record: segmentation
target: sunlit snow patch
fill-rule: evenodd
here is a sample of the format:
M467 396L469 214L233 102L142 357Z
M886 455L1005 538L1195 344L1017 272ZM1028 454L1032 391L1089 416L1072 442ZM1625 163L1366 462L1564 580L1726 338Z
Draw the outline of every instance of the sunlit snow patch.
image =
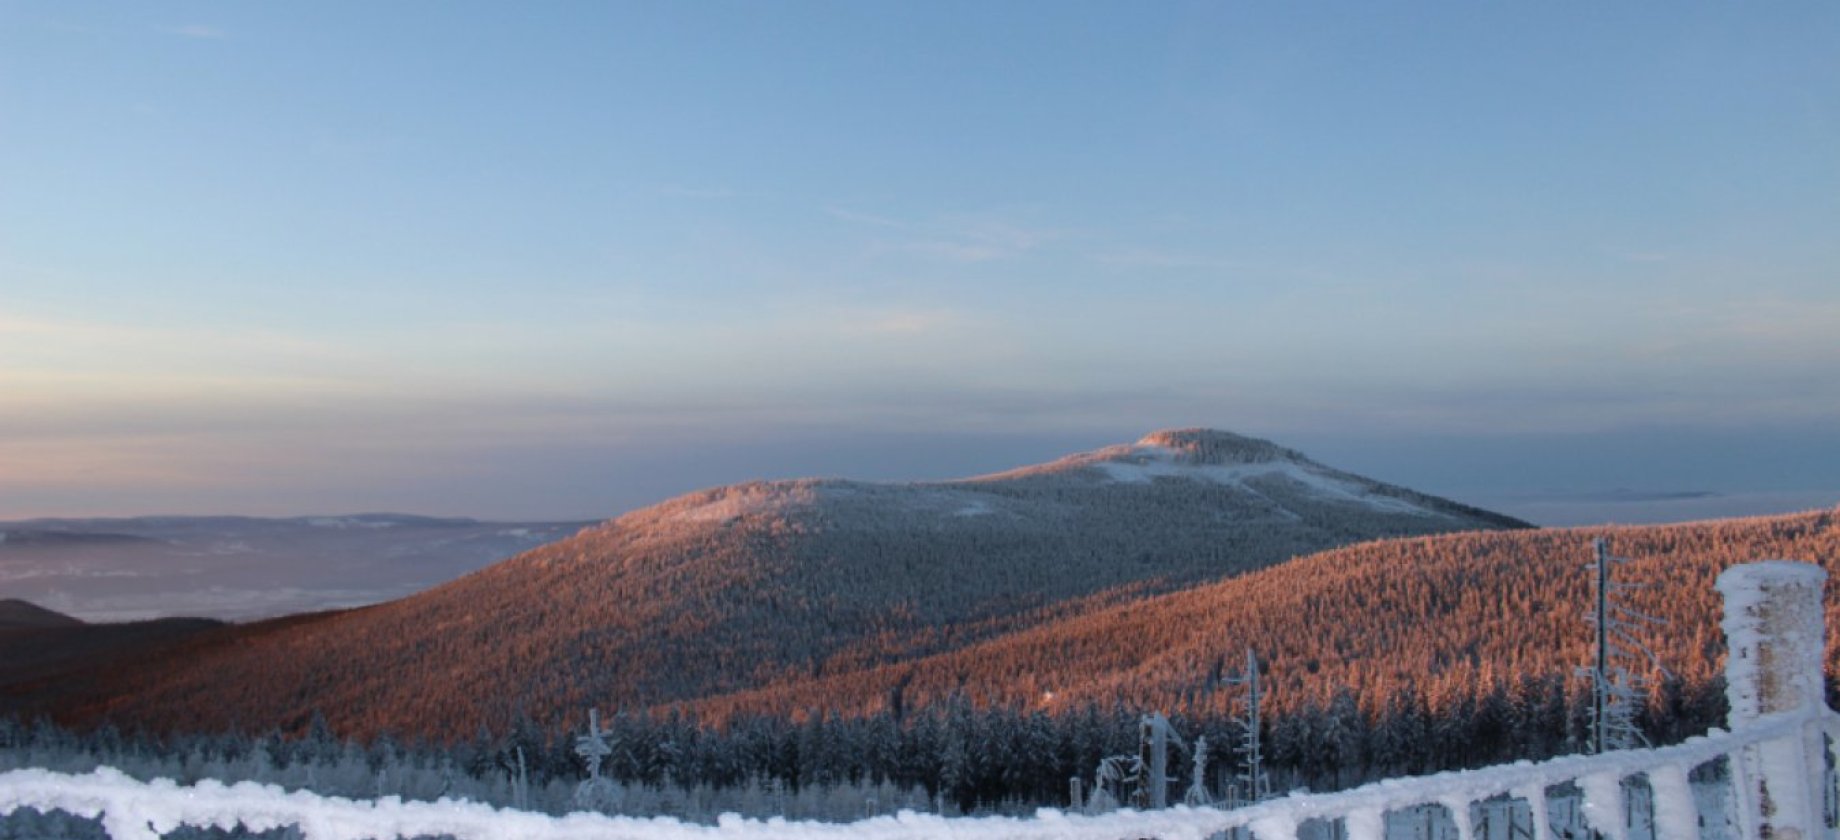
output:
M1355 503L1380 511L1425 516L1437 514L1406 500L1371 492L1361 484L1344 480L1294 461L1280 460L1239 464L1215 464L1195 463L1185 460L1177 450L1155 445L1138 445L1122 458L1095 461L1092 466L1101 471L1111 480L1123 483L1149 483L1158 478L1171 478L1205 481L1257 491L1246 485L1249 480L1277 478L1293 483L1307 493L1316 497Z

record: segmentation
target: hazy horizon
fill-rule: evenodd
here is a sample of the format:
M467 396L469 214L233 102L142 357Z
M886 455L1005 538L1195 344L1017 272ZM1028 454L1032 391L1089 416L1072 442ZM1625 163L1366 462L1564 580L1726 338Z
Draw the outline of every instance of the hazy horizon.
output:
M0 13L0 519L161 513L286 515L379 510L503 519L600 519L697 488L759 478L945 479L989 472L1195 424L1270 438L1339 468L1518 515L1571 521L1599 504L1632 516L1747 513L1840 490L1840 6L1817 4L1640 8L1201 4L549 4L81 5L18 1Z
M1328 465L1521 518L1539 525L1643 524L1795 512L1840 504L1840 491L1820 483L1839 466L1840 441L1812 431L1807 439L1783 435L1748 442L1708 435L1669 438L1651 431L1640 449L1615 434L1538 439L1340 439L1324 436L1274 439ZM824 477L883 482L946 481L992 473L1137 439L1138 433L1117 436L814 438L706 442L701 448L657 453L607 453L600 462L571 458L551 471L557 482L545 501L513 506L402 506L390 500L436 497L438 489L366 495L361 489L323 491L292 506L207 495L184 506L35 511L5 507L5 520L158 516L240 516L285 517L387 513L474 518L487 521L595 521L609 519L691 491L750 481ZM1675 464L1660 456L1675 451L1698 451L1700 457ZM1720 477L1733 483L1721 486L1710 483Z

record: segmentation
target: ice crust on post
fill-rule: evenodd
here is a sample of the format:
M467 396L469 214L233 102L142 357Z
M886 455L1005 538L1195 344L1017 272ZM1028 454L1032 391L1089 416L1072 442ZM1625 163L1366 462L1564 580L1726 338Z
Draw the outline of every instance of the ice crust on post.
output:
M1722 626L1729 647L1726 668L1730 726L1737 731L1774 718L1806 721L1795 735L1749 746L1732 757L1742 789L1737 790L1741 824L1755 826L1759 833L1788 840L1811 836L1823 820L1820 795L1813 781L1821 777L1825 750L1818 721L1826 711L1823 678L1825 636L1822 598L1826 572L1816 565L1781 560L1773 560L1731 567L1720 575L1716 584L1726 603Z
M1823 651L1821 592L1827 573L1817 565L1783 560L1772 560L1730 567L1718 576L1716 587L1724 598L1725 612L1721 625L1729 650L1726 672L1731 727L1735 728L1767 714L1819 708L1825 703L1821 682Z

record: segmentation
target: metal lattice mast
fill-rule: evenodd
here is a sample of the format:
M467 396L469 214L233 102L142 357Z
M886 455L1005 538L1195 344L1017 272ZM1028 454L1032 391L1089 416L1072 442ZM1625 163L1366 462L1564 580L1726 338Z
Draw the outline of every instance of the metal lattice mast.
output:
M1270 794L1269 782L1263 767L1261 737L1261 693L1256 655L1251 648L1247 648L1245 670L1241 676L1224 680L1230 684L1247 686L1247 692L1244 704L1245 712L1237 720L1243 731L1238 749L1244 768L1238 779L1245 784L1248 800L1255 802L1268 798Z
M1617 593L1637 588L1634 584L1620 583L1612 579L1612 568L1629 560L1612 555L1607 539L1598 538L1593 541L1594 561L1590 568L1595 580L1594 605L1587 618L1593 626L1595 641L1592 666L1576 671L1591 681L1592 700L1589 751L1595 753L1646 746L1647 740L1635 722L1635 709L1641 701L1645 681L1625 668L1621 662L1636 654L1641 654L1655 670L1665 673L1654 653L1632 631L1637 625L1664 626L1665 622L1622 605L1615 597Z

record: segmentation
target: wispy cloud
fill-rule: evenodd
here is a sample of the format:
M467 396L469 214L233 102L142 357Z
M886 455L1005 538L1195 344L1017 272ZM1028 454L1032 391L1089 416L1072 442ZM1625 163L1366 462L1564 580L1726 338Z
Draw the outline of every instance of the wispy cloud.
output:
M156 31L170 35L192 39L205 40L219 40L228 38L230 33L219 27L195 23L155 27Z
M951 262L974 263L1013 258L1033 251L1064 236L1062 231L1020 223L997 213L959 214L947 215L925 222L914 222L837 206L827 206L824 212L843 222L902 234L902 240L881 244L880 250L911 253Z

